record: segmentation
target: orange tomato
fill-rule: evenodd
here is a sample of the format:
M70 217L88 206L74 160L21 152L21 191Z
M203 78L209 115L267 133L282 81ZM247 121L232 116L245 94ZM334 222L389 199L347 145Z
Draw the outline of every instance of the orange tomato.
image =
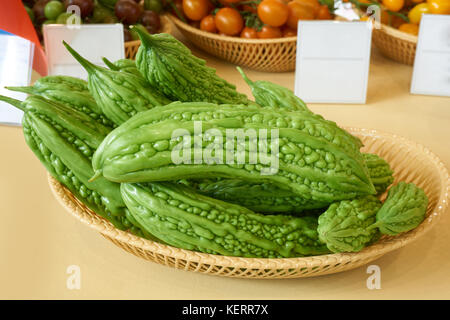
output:
M263 39L275 38L279 38L283 36L282 35L280 28L276 27L271 27L266 25L264 26L263 26L261 30L257 32L258 38Z
M297 36L297 31L288 27L284 27L282 30L282 36L285 37L290 37Z
M183 0L182 3L183 11L186 16L191 20L195 21L199 21L204 17L208 15L210 7L209 0Z
M428 3L421 3L412 8L408 14L408 17L410 21L410 23L417 24L419 24L422 17L422 14L426 14L430 13L430 8Z
M298 25L298 21L301 20L312 20L315 18L315 14L311 7L303 4L297 1L292 1L288 3L288 5L289 13L287 21L287 25L291 28L296 30Z
M263 23L273 27L277 27L281 26L287 22L289 12L288 7L286 4L279 0L264 0L257 6L257 12L258 16Z
M417 24L407 23L403 23L405 24L400 25L398 29L401 31L411 34L416 35L418 35L419 27Z
M242 31L241 32L240 36L241 38L252 39L257 39L258 37L257 30L254 28L248 27L244 27Z
M332 20L332 16L327 5L321 5L318 12L316 16L316 19L323 20Z
M435 14L450 14L450 0L427 0L428 6L429 4L430 13Z
M400 25L405 24L405 20L397 16L393 15L391 16L390 25L395 28L399 28Z
M403 7L405 3L405 1L403 0L382 0L382 4L389 10L395 12L396 12L400 11Z
M241 15L235 8L225 7L218 10L216 14L214 19L216 27L220 33L227 35L232 36L236 35L240 33L244 26L244 21Z
M216 24L215 26L214 16L212 15L207 15L207 16L203 18L200 22L200 28L201 30L213 33L216 33L217 31Z
M315 16L317 15L320 9L321 5L318 0L293 0L302 4L303 5L310 7L312 11L313 11Z

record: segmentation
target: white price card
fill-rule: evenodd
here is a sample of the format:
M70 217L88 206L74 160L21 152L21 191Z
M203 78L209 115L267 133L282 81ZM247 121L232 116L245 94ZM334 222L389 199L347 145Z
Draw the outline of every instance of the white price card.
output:
M298 31L295 82L295 94L306 102L317 103L365 103L366 97L370 59L372 27L371 22L317 21L299 21Z
M48 63L48 75L67 75L87 79L87 73L84 69L72 56L63 45L63 40L76 50L80 55L94 64L104 66L102 59L104 57L111 61L122 59L125 57L123 30L123 24L101 24L79 25L44 25L44 41Z
M34 51L34 43L21 37L13 35L8 33L0 32L0 95L7 96L21 101L25 99L27 95L23 93L11 91L4 88L6 86L26 86L30 84L32 70ZM22 120L23 112L5 102L0 102L0 123L12 125L20 125Z
M416 94L443 96L450 96L450 15L424 14L421 20L413 73L411 87L411 93Z

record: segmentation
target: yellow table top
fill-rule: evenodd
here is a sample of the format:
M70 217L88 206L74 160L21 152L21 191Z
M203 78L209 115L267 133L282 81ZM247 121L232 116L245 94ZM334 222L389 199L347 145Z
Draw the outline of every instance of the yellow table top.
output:
M450 299L450 211L445 215L434 229L415 242L382 257L372 263L381 268L381 289L369 290L366 285L368 276L367 266L341 273L313 278L277 280L253 280L226 278L173 269L138 258L122 250L70 215L57 203L48 186L46 171L26 145L20 128L0 125L0 211L1 215L0 232L0 299ZM450 98L413 95L409 93L412 67L396 63L380 56L374 48L372 56L367 101L366 105L332 105L310 104L312 110L341 125L379 129L401 135L427 146L441 158L446 166L450 169ZM193 49L194 54L207 59L209 66L216 68L218 74L236 85L240 91L250 95L250 91L233 66ZM244 70L252 80L269 80L292 89L294 85L294 73L266 73ZM79 290L69 290L66 285L69 275L66 269L72 265L80 266L81 286Z

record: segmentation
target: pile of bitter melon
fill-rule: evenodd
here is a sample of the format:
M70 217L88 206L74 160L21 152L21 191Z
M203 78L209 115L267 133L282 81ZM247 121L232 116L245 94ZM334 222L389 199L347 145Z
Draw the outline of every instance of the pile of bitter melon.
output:
M216 75L215 70L206 66L204 61L196 57L181 43L168 34L148 35L138 31L142 41L136 60L105 61L108 68L97 66L86 60L66 44L68 50L88 72L88 81L64 76L50 76L39 79L32 87L9 87L9 89L29 93L28 98L23 102L4 97L0 98L24 111L23 130L26 142L52 176L65 186L84 204L119 228L143 237L180 248L221 255L264 258L309 256L337 252L355 252L378 240L382 234L393 235L413 229L424 220L428 200L424 191L413 184L399 183L391 188L383 204L378 198L394 181L388 162L376 155L360 153L361 141L332 122L310 111L304 103L289 90L267 81L251 81L239 70L252 90L254 101L237 92L235 87ZM188 162L174 163L171 155L187 136L188 147L194 145L198 135L194 125L201 122L203 132L212 129L224 134L231 130L254 130L276 157L277 167L275 171L254 145L257 141L249 138L242 143L219 144L210 139L196 148L186 149ZM199 161L198 152L212 152L214 162ZM174 130L182 130L185 134L173 139ZM235 162L239 158L251 161L245 163ZM263 132L271 132L262 138Z

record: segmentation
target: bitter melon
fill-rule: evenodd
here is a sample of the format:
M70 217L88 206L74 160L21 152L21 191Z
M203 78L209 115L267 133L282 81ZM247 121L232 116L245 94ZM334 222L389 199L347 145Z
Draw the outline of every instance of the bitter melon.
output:
M323 254L329 252L325 245L318 240L317 227L317 217L312 216L300 217L295 217L279 215L271 216L258 214L239 206L200 195L188 188L170 183L129 184L124 182L121 186L122 196L131 213L145 230L170 245L185 249L214 254L232 256L270 258L305 256Z
M393 172L390 167L389 163L379 156L375 154L367 153L363 153L366 165L368 167L370 178L377 192L377 194L381 194L387 190L387 188L394 182Z
M112 129L115 127L114 123L107 118L103 113L101 109L97 104L87 88L87 83L83 80L66 76L47 76L37 80L32 86L14 87L5 87L9 90L27 93L33 95L38 95L55 102L61 103L74 109L83 112L95 120L99 123Z
M318 217L318 227L319 239L333 252L358 252L368 245L380 238L380 231L376 228L369 228L376 222L376 215L381 206L381 202L375 197L371 195L351 200L346 200L334 203L323 213Z
M400 182L388 191L388 195L383 205L376 215L376 224L373 226L378 228L383 234L390 235L396 235L400 233L409 231L417 227L425 218L428 201L428 197L422 189L411 183Z
M82 202L96 213L112 222L117 228L125 229L124 222L125 217L124 213L125 205L121 198L119 185L102 178L92 182L87 182L93 173L91 162L93 153L110 129L99 124L83 113L63 105L45 99L39 96L30 96L23 102L8 97L0 96L0 100L11 104L24 112L23 121L23 132L27 144L52 176L66 187Z
M88 87L90 92L98 105L106 116L117 125L121 124L137 113L153 108L155 106L164 105L170 102L170 101L136 75L129 73L111 70L93 64L82 57L66 43L64 42L65 47L86 70L88 73Z
M193 55L188 48L179 41L169 34L164 33L151 35L142 31L138 28L134 28L141 40L141 45L138 50L136 57L136 64L140 72L148 82L156 88L160 88L165 95L174 101L193 102L209 102L221 104L229 103L232 104L246 104L250 102L245 95L237 92L235 86L216 75L215 69L206 66L205 61Z
M316 125L293 113L242 105L218 105L207 103L182 103L178 102L162 107L158 107L134 117L111 132L105 139L94 155L93 164L97 176L102 175L115 182L140 182L219 177L272 183L282 189L290 190L295 194L309 200L329 203L343 199L350 199L360 195L375 193L362 157L354 141L340 131L328 128L323 122ZM226 144L216 142L222 137L230 137L226 130L239 130L253 129L253 138ZM215 129L218 136L213 142L205 140L199 148L191 147L195 140L209 129ZM254 138L262 143L266 137L267 145L271 147L266 158L262 156L264 149L256 150ZM183 149L185 141L189 142L186 154L181 157L184 162L178 163L174 162L174 155L184 153ZM208 151L212 154L216 146L213 162L208 164ZM270 138L274 131L278 134L278 138ZM201 125L200 132L194 132L197 125ZM177 131L188 136L174 135ZM254 164L249 163L250 159L256 160Z

